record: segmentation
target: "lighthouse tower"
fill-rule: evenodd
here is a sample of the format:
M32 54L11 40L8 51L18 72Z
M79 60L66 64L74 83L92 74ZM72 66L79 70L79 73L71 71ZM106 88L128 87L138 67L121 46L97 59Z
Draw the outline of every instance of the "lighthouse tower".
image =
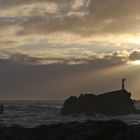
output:
M126 79L124 77L122 80L122 88L121 86L122 90L125 90L125 83Z

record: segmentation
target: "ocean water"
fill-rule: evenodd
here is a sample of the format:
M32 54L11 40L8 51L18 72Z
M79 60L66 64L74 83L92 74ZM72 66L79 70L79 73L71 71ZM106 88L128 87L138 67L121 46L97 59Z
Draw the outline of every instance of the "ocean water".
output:
M105 116L101 114L97 114L94 116L86 116L85 114L77 115L78 116L72 115L66 116L62 116L60 112L63 105L63 101L1 101L0 103L4 103L4 114L0 114L0 124L3 124L7 126L16 125L21 125L25 127L34 127L39 125L43 125L56 124L61 122L64 123L75 121L78 121L83 122L87 120L100 120L117 119L122 120L127 123L130 124L136 124L140 123L140 114L134 114L123 116ZM137 101L135 104L136 108L139 109L140 109L140 101Z

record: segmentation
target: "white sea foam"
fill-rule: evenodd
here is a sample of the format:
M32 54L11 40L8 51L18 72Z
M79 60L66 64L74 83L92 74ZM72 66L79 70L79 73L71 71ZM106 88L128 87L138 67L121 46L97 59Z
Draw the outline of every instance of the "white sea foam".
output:
M61 122L65 123L67 122L78 121L82 122L88 120L102 120L117 119L122 120L127 123L130 124L136 124L140 123L140 114L132 114L124 116L105 116L101 114L97 114L94 116L86 116L85 114L77 115L62 116L60 112L63 105L63 101L4 101L4 114L0 114L0 124L4 124L8 126L11 125L15 124L22 125L26 127L34 127L34 126L46 124L47 125ZM138 100L135 105L139 110L140 108L140 103Z

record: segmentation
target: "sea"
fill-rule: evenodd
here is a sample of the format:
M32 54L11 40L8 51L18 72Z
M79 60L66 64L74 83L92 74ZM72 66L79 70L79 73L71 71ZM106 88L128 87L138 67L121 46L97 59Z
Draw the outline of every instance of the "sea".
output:
M128 124L139 124L140 122L140 114L133 114L122 116L107 116L100 114L96 114L93 116L86 116L85 114L75 115L71 115L65 116L61 115L61 110L63 106L64 101L53 100L50 101L0 101L0 103L4 103L4 113L2 114L0 114L0 125L12 126L13 125L19 125L24 127L28 127L30 128L35 127L39 125L46 125L62 123L66 123L76 121L83 122L89 120L103 120L118 119L123 121L127 123ZM135 104L136 108L140 110L140 101L136 101Z

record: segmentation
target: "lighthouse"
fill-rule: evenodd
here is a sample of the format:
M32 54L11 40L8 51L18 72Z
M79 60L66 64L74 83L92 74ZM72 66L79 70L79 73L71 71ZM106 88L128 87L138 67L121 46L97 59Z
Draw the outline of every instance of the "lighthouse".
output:
M121 86L122 90L125 90L125 83L126 79L124 77L122 80L122 88Z

